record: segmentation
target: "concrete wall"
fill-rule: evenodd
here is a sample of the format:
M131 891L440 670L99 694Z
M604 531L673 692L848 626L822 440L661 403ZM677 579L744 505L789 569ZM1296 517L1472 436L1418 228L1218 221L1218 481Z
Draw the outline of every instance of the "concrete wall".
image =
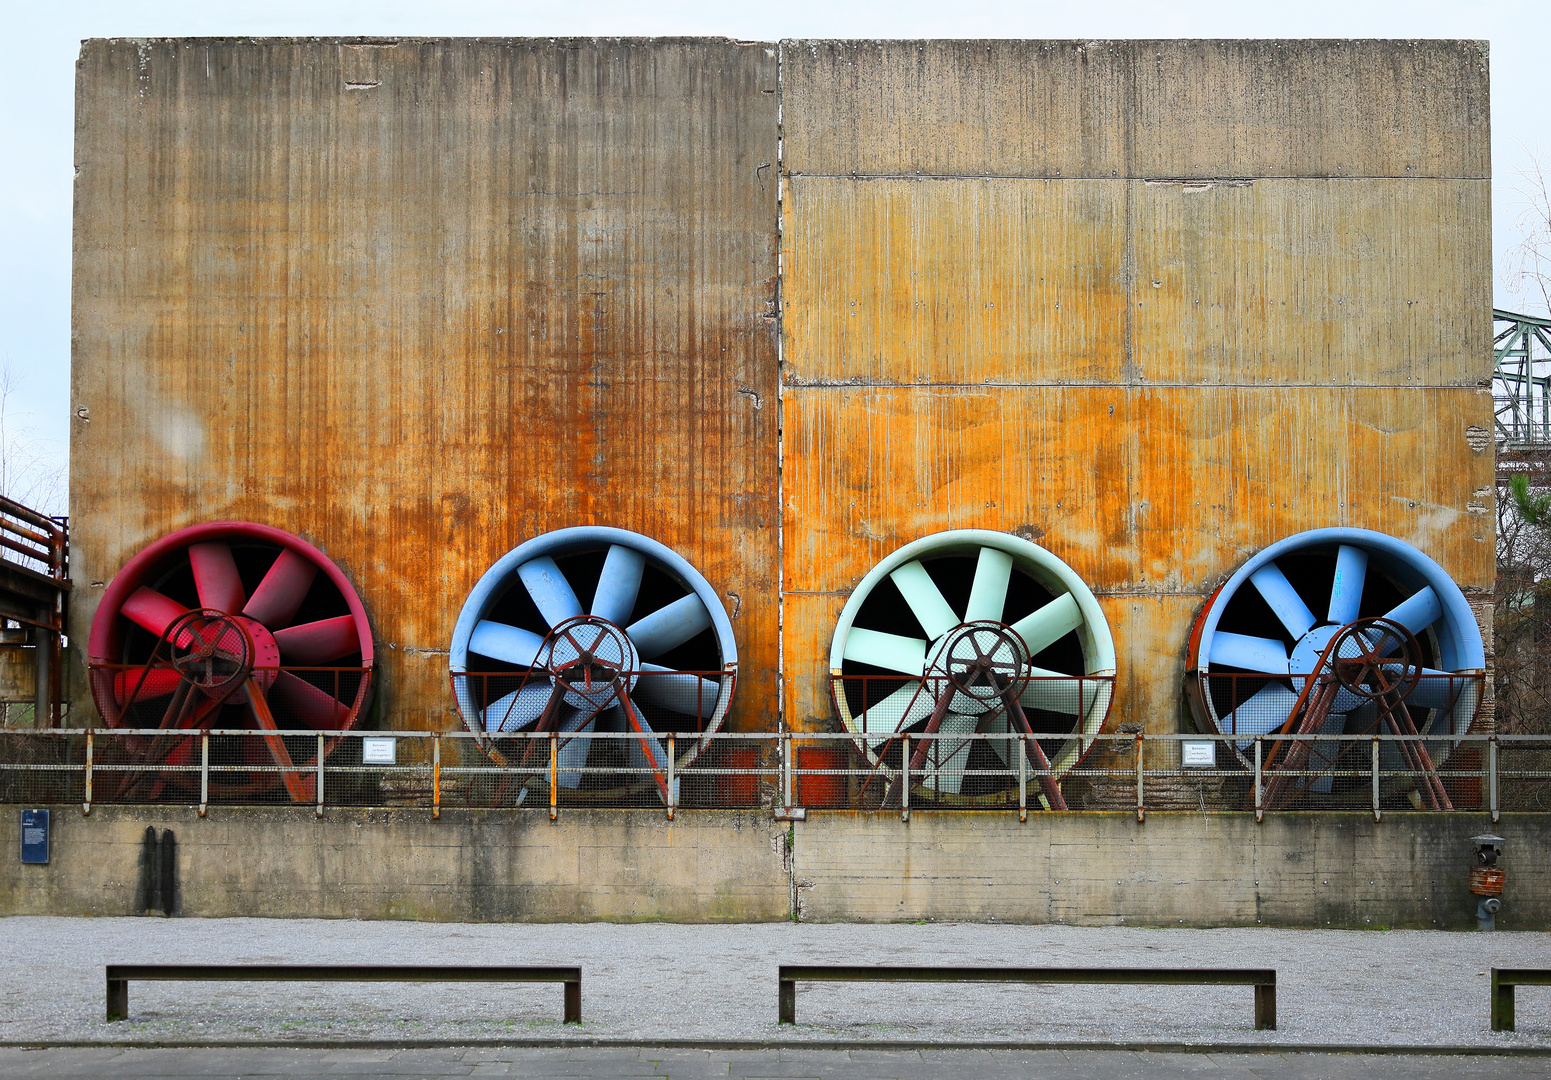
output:
M1472 835L1489 830L1506 837L1504 929L1551 929L1551 814L1509 814L1496 825L1469 815L1395 814L1376 824L1368 814L1272 815L1259 825L1243 814L1151 813L1143 824L1128 814L1031 814L1026 824L1005 813L914 814L907 825L897 815L818 812L788 826L757 812L681 812L673 823L647 812L564 812L554 824L543 811L447 811L436 821L425 810L311 810L213 808L205 820L186 808L94 807L89 818L72 805L53 808L53 863L43 867L0 861L0 914L120 915L133 913L141 839L146 825L175 831L179 849L180 913L189 916L392 918L464 921L764 921L798 917L816 921L962 920L1030 923L1473 928L1475 903L1466 890ZM19 812L0 812L0 850L18 851Z
M595 524L638 530L677 549L709 579L733 619L742 666L731 726L765 731L776 726L776 489L777 59L775 46L704 40L160 40L88 40L78 59L73 307L72 638L82 644L104 586L146 544L190 523L238 519L276 526L307 538L337 563L360 592L375 628L379 703L388 726L453 726L446 651L456 617L472 585L501 554L548 529Z
M329 809L321 820L302 809L213 808L202 820L194 809L97 806L84 818L78 806L60 806L51 813L53 840L49 866L23 866L8 860L0 874L0 912L105 915L134 914L141 842L146 826L174 830L179 854L179 913L188 916L322 917L464 921L764 921L789 917L789 880L784 868L784 831L765 814L728 812L681 814L673 823L658 815L609 811L566 813L554 824L543 811L444 811L438 820L425 811ZM0 813L0 850L19 850L19 812Z

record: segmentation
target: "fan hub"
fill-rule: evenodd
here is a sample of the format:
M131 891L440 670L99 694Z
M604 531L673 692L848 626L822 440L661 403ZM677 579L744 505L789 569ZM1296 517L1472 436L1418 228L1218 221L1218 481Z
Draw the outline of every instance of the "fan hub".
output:
M542 662L551 677L565 686L564 701L571 706L595 711L611 705L621 688L627 691L634 686L640 665L637 650L623 629L605 619L586 615L563 621L552 633Z
M992 621L962 623L935 642L928 656L926 666L929 689L936 698L949 691L955 694L949 708L956 712L979 713L998 706L1008 688L1016 695L1022 692L1028 680L1028 654L1023 642L1008 626Z

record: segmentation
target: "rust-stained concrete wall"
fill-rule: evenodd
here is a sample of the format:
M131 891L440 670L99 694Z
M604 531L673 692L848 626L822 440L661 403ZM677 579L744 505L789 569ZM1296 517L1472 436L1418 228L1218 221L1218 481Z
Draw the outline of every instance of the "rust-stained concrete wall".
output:
M282 527L315 543L344 569L364 599L378 639L379 695L389 725L453 724L445 650L466 592L493 561L522 540L565 525L603 524L639 530L680 550L724 597L740 643L741 677L732 725L763 730L776 725L776 409L777 49L718 40L645 41L407 40L373 43L309 40L88 40L79 56L75 203L72 486L74 603L70 618L81 643L104 584L145 544L191 522L237 518Z
M795 728L832 726L827 650L839 609L863 574L891 549L939 529L977 527L1030 535L1068 561L1097 592L1115 634L1120 670L1112 719L1167 732L1183 721L1180 685L1190 624L1211 590L1254 551L1295 531L1334 524L1379 529L1412 542L1439 561L1469 593L1490 592L1494 575L1491 428L1489 144L1486 46L1475 42L826 42L783 42L783 578L786 721Z
M1131 814L1031 814L1026 824L1009 814L913 812L908 825L896 815L817 812L789 826L756 812L680 811L675 821L642 812L564 811L554 824L543 810L445 811L437 821L425 809L329 810L318 820L309 808L214 808L201 820L192 808L95 806L86 818L77 805L52 808L52 862L44 867L0 860L0 914L132 915L142 835L147 825L175 831L179 856L179 913L190 916L406 918L440 921L771 921L797 916L809 921L988 920L1023 923L1473 928L1475 904L1467 889L1472 835L1489 830L1506 837L1503 930L1551 928L1551 860L1544 842L1547 814L1505 814L1495 826L1483 815L1395 814L1376 824L1368 814L1271 814L1259 825L1249 813L1152 812L1140 825ZM0 849L18 850L19 813L0 814Z
M976 526L1032 536L1071 563L1101 597L1120 652L1112 722L1173 731L1183 719L1179 685L1189 625L1213 586L1262 546L1305 528L1350 524L1400 535L1440 561L1484 611L1492 580L1488 78L1484 45L1472 42L834 42L407 40L88 41L79 61L75 262L74 624L80 637L103 586L135 551L172 528L220 517L248 518L299 532L339 562L363 594L377 630L387 724L451 724L443 651L466 591L493 559L526 537L570 524L636 528L681 550L728 600L744 664L733 725L769 729L779 712L797 729L833 725L825 659L838 610L866 570L893 548L939 529Z

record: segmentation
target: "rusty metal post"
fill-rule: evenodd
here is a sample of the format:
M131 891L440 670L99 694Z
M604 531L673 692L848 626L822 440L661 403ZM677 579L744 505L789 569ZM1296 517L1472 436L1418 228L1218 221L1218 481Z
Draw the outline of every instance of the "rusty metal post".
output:
M93 773L93 754L94 750L93 737L93 729L88 728L86 732L84 778L84 799L82 809L83 815L89 815L91 808Z
M50 643L53 636L45 627L34 627L33 635L35 642L35 685L33 729L41 729L52 726L51 715L52 665L50 661Z
M1027 760L1026 735L1020 735L1016 745L1019 762L1019 816L1020 822L1027 822Z
M1263 798L1263 772L1262 765L1263 741L1258 735L1254 742L1255 751L1254 758L1254 810L1257 823L1263 822L1264 811Z
M1373 815L1376 822L1382 819L1380 804L1380 742L1378 737L1374 736L1371 743L1372 806Z
M1144 784L1144 733L1138 732L1135 737L1136 802L1136 816L1139 823L1145 821Z
M666 781L668 797L667 802L667 819L671 821L674 817L677 803L677 790L674 771L675 765L676 749L675 734L670 732L668 736L668 745L666 767Z
M579 979L572 981L568 981L563 984L563 1023L581 1023L581 983Z
M316 800L315 815L320 819L323 815L324 810L325 764L325 736L320 732L316 738L317 747L316 770Z
M433 733L433 762L432 766L433 780L433 819L439 819L441 806L441 731Z
M127 1019L128 979L115 979L110 974L106 981L106 1020L111 1023Z
M204 729L201 733L200 805L198 812L199 817L207 816L209 792L209 731Z
M558 732L552 729L549 733L550 762L549 769L549 811L551 820L556 821L558 813Z
M1498 782L1498 739L1494 734L1488 741L1488 781L1489 805L1491 820L1494 824L1499 822L1500 818Z
M910 811L909 795L911 782L910 769L911 756L910 735L907 733L902 736L902 782L901 809L901 821L908 823Z

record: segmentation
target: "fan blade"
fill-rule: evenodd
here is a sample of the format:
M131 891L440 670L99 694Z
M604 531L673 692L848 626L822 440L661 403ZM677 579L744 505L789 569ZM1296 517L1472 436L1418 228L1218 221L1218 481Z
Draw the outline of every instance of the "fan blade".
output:
M551 695L551 686L546 680L541 680L524 685L518 690L499 698L484 709L482 714L485 730L489 733L518 731L538 721Z
M350 720L350 708L329 694L288 671L281 669L268 692L270 702L285 714L314 729L335 730L343 728Z
M998 549L986 547L980 550L970 595L966 607L964 621L1001 621L1012 570L1013 560L1011 555Z
M1293 639L1297 640L1313 628L1317 620L1280 569L1273 563L1268 563L1251 575L1250 581L1286 628Z
M696 594L691 593L653 612L626 628L626 634L636 646L643 659L661 655L688 641L711 626L711 616L705 605Z
M523 667L531 667L537 658L544 641L542 637L529 631L490 620L482 620L474 627L468 646L471 651L490 658Z
M713 714L722 688L718 682L691 673L683 672L653 664L642 663L643 672L630 694L634 697L691 716L706 718Z
M1280 640L1242 635L1218 631L1212 636L1209 659L1211 664L1233 667L1248 671L1285 676L1289 674L1289 659L1284 645Z
M942 595L920 561L913 561L895 570L889 575L930 640L935 640L953 629L961 621Z
M1362 549L1342 544L1338 552L1328 611L1328 621L1340 626L1355 621L1359 616L1368 558L1367 553Z
M176 619L187 613L189 609L161 593L143 586L127 597L120 609L121 614L154 635L161 636Z
M1334 768L1343 745L1338 741L1316 741L1310 743L1310 753L1307 768L1313 771L1324 772ZM1327 716L1320 729L1320 735L1340 735L1344 733L1347 722L1347 714L1333 713ZM1308 788L1315 793L1328 794L1332 789L1333 777L1327 774L1315 778Z
M1081 610L1075 597L1069 593L1054 599L1012 625L1012 629L1024 640L1031 658L1082 625L1083 620Z
M245 592L229 545L219 540L191 545L188 552L201 607L229 614L240 614L245 602Z
M1435 592L1429 585L1416 593L1387 613L1384 618L1398 623L1406 627L1413 635L1419 634L1442 616L1442 606Z
M1026 709L1038 709L1071 715L1086 715L1098 698L1103 685L1099 680L1081 678L1037 667L1031 667L1026 670L1031 679L1019 697L1020 704Z
M933 768L931 762L935 759L937 770L961 770L967 766L972 741L963 739L942 738L934 741L936 745L928 750L926 768ZM935 771L927 774L924 786L939 793L956 794L960 792L964 777L958 774ZM951 712L945 715L938 729L940 735L964 734L975 732L979 718Z
M625 740L631 768L659 771L663 769L660 759L662 752L655 733L639 710L633 710L634 724L622 703L616 703L608 711L612 715L611 722L617 725L617 730L645 735L645 738L632 737Z
M1011 767L1014 755L1014 747L1022 744L1016 739L993 739L987 740L1004 765ZM1011 730L1006 712L1002 711L996 714L979 728L984 734L1006 734Z
M844 658L920 678L923 674L928 643L922 640L853 627L847 635L843 654Z
M299 666L320 666L349 655L361 652L360 639L353 616L346 615L285 628L274 632L274 638L287 662Z
M1264 686L1224 718L1223 729L1224 734L1239 735L1264 735L1281 727L1288 720L1299 696L1280 682L1271 682ZM1241 748L1249 743L1239 743Z
M138 667L115 672L113 679L115 701L122 707L130 704L132 695L134 701L145 701L170 694L176 689L181 680L177 671L171 668L150 668Z
M574 790L580 787L584 775L578 771L585 766L593 741L589 738L562 739L556 752L557 772L557 782L560 787ZM561 732L591 731L595 728L596 715L584 718L585 714L579 712L562 723Z
M618 545L610 546L596 587L590 614L621 626L625 625L636 603L646 557L637 551Z
M290 625L307 594L317 573L317 568L309 559L289 549L284 549L276 559L248 600L241 613L253 619L272 631Z
M517 568L519 577L547 625L551 628L568 619L582 615L583 611L573 589L552 558L542 555Z
M869 741L874 747L885 737L906 729L930 716L935 703L923 689L920 681L912 680L876 703L859 715L857 721L861 732L871 737Z

